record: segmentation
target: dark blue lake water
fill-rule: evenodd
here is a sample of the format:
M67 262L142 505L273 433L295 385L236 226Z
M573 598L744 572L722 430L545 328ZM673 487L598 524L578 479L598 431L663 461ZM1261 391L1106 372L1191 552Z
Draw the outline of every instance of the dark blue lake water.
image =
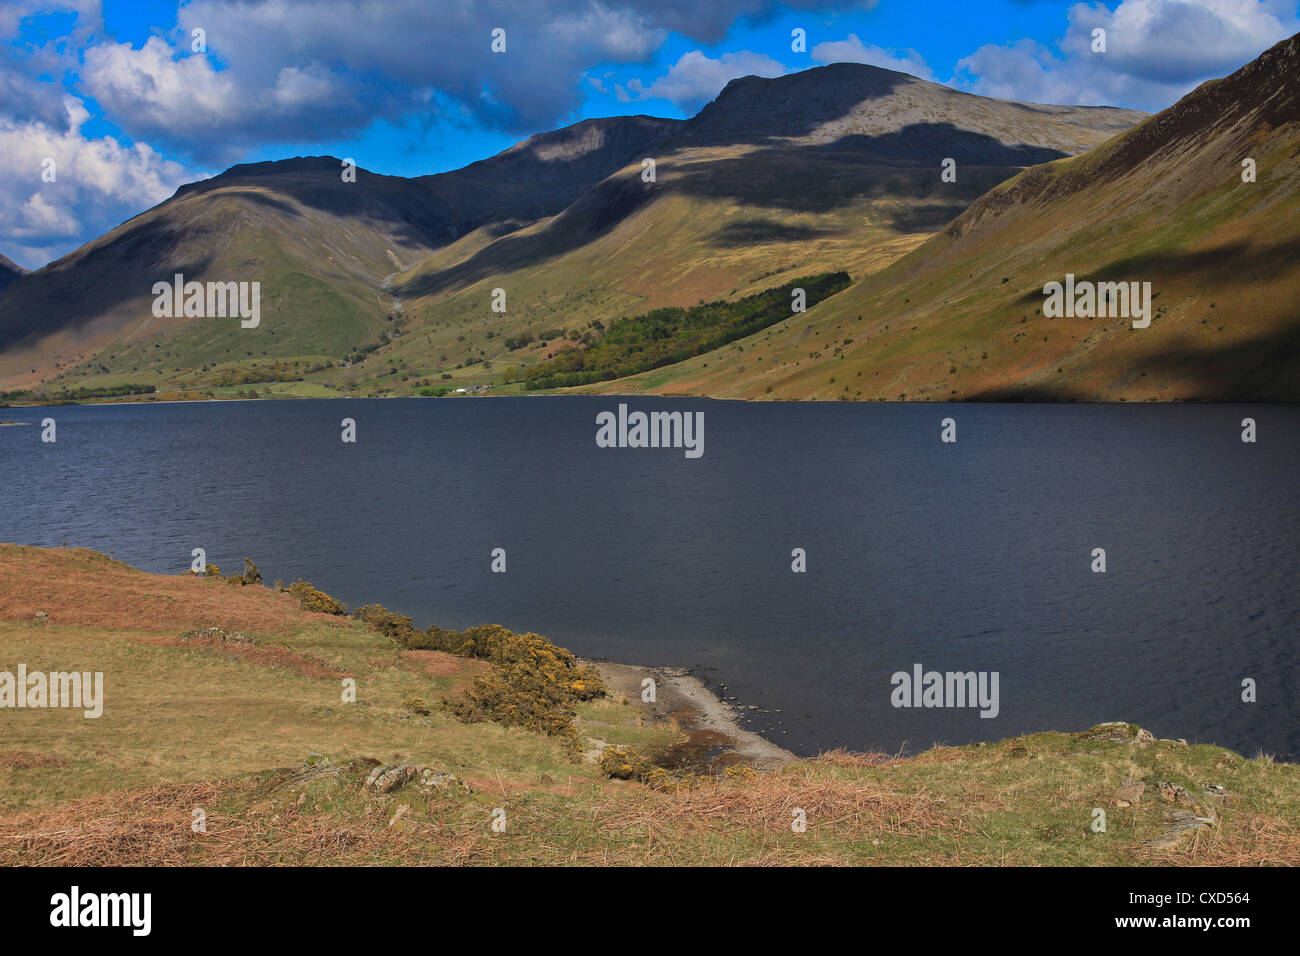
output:
M633 398L630 408L704 411L705 455L692 461L677 449L597 448L595 415L620 399L576 398L293 401L10 409L1 418L57 421L57 443L42 444L39 428L0 428L0 541L92 547L147 571L181 573L198 546L228 574L252 556L267 580L304 578L352 605L377 602L427 623L459 628L486 621L540 633L586 657L687 667L742 703L760 706L750 726L804 755L836 747L893 751L1130 719L1158 734L1293 758L1300 749L1300 488L1300 406L759 404ZM894 708L890 675L919 663L925 670L998 672L1000 713L990 720L971 708ZM956 419L958 442L940 443L940 420ZM1259 442L1242 443L1240 421L1257 419ZM339 440L343 417L357 420L357 443ZM807 550L807 573L791 572L792 548ZM1257 681L1258 703L1241 702L1243 678ZM490 571L492 549L506 549L507 573ZM1091 571L1093 548L1106 549L1107 572Z

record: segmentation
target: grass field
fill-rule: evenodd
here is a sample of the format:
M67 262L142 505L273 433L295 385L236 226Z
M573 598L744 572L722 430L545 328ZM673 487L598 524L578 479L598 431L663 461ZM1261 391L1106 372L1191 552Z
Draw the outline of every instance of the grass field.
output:
M145 574L90 551L0 546L0 669L101 671L105 680L103 717L62 709L0 709L0 864L312 864L333 863L564 864L1300 864L1300 768L1213 747L1141 739L1132 725L1105 726L1091 733L1046 732L984 745L935 748L909 759L836 752L764 773L737 764L718 776L684 775L664 788L609 778L581 751L620 744L648 754L668 752L689 727L648 720L638 701L617 696L582 704L577 717L580 745L495 723L463 723L437 708L439 699L458 695L486 664L434 651L408 651L355 620L301 611L289 595L260 586L236 587L221 580ZM440 786L411 785L383 794L363 785L373 766L406 762L450 775ZM240 630L253 644L179 638L183 629L213 625ZM343 679L356 680L356 702L342 700ZM195 808L206 813L206 832L191 829ZM1140 798L1118 803L1135 781L1145 788ZM1106 811L1106 832L1092 830L1097 809ZM1179 832L1191 817L1210 821ZM801 810L807 830L791 828ZM504 811L504 832L492 830Z

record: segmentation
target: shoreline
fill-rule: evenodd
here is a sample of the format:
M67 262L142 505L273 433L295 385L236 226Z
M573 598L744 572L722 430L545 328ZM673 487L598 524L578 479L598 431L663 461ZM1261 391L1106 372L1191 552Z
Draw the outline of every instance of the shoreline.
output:
M685 666L632 664L591 657L578 657L581 662L597 669L606 685L610 699L622 697L649 725L678 731L680 739L664 751L668 760L685 768L706 770L711 773L739 763L749 764L758 770L773 770L817 757L799 755L760 733L746 728L744 711L759 709L731 703ZM145 571L107 553L84 546L63 546L0 542L0 547L37 550L54 554L71 551L85 551L138 573L161 578L186 577L188 572L174 573ZM1012 737L951 743L935 741L932 746L955 747L986 746ZM1210 740L1197 740L1192 746L1209 745L1228 750L1244 759L1252 759L1246 751ZM1294 753L1283 750L1268 754L1268 758L1281 764L1300 764ZM648 702L642 700L642 682L646 677L655 680L655 700ZM1159 742L1188 744L1185 738L1158 738ZM1016 735L1051 732L1072 733L1068 731L1029 730ZM923 749L908 752L900 749L899 753L911 757L923 753ZM259 586L271 594L276 590L262 581ZM0 422L0 426L28 424L19 422ZM1265 754L1259 746L1254 747L1255 754ZM342 616L351 621L354 617L349 613Z
M746 763L761 771L779 769L802 758L764 737L741 726L737 709L722 699L685 668L590 661L598 669L612 697L623 696L655 723L666 726L677 725L709 763ZM655 701L642 701L642 682L646 677L655 681Z

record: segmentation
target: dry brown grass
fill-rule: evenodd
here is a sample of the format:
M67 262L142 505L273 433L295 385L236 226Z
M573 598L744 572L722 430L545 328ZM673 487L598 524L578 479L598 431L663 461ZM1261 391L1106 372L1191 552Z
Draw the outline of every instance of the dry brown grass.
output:
M446 802L432 816L407 816L404 828L388 825L401 801L355 793L341 809L321 812L294 803L295 786L273 786L254 778L225 783L167 784L0 817L0 865L387 865L442 864L835 865L900 862L899 847L911 864L954 866L1036 865L1044 862L1033 850L1010 841L993 847L970 845L999 801L968 794L959 802L922 787L903 793L881 783L837 776L842 768L855 766L840 755L789 771L736 780L707 777L673 790L659 791L633 784L615 784L579 803L529 800L523 787L497 779L476 781L476 787L512 806L510 837L493 836L487 825L488 802ZM1235 821L1231 842L1217 831L1199 835L1191 845L1166 853L1129 848L1126 858L1137 863L1213 866L1300 865L1300 833L1275 817L1252 815ZM190 832L192 808L207 809L207 833ZM793 834L790 825L797 808L807 816L807 833ZM886 755L848 755L889 761Z
M229 816L215 811L220 802L239 790L241 786L206 782L186 785L165 784L142 790L100 796L38 811L0 816L0 865L77 866L81 867L206 865L221 866L285 864L359 864L390 856L391 862L418 863L419 847L381 824L341 825L327 818L297 813L291 809L264 820L254 815ZM191 811L198 806L207 810L206 833L193 833Z
M38 751L22 750L0 752L0 768L21 769L59 768L69 766L68 761L56 756Z
M418 822L405 831L388 826L394 804L380 797L346 818L300 811L292 802L227 814L215 809L233 797L245 804L263 793L252 780L239 783L167 784L0 817L0 865L120 866L316 864L393 864L506 862L510 844L493 836L483 821L466 820L453 811L448 818ZM705 860L746 864L835 864L851 862L846 855L816 838L823 829L840 840L876 836L915 836L941 828L952 833L968 832L961 810L928 793L902 795L875 784L796 775L764 774L741 783L711 778L690 787L662 793L639 787L616 787L581 815L584 836L575 844L561 836L553 811L519 813L515 827L528 831L529 863L698 863ZM207 833L191 832L191 810L197 806L207 809ZM808 822L806 839L790 832L794 809L803 809ZM737 837L751 844L742 857L731 858ZM479 785L495 792L501 782L484 780ZM522 788L509 784L501 796L516 795Z
M1276 816L1253 814L1231 820L1232 838L1224 837L1222 824L1218 829L1198 832L1186 846L1172 851L1160 851L1146 847L1134 848L1138 855L1148 857L1147 862L1154 864L1176 861L1180 865L1223 867L1268 866L1300 866L1300 830Z
M0 864L59 866L178 865L189 862L195 836L190 829L192 807L213 805L221 789L213 783L187 785L164 785L138 791L104 795L34 812L11 814L0 818Z
M219 638L203 637L184 640L177 637L151 636L142 638L140 642L156 646L197 648L230 656L253 665L286 671L315 679L337 679L348 676L346 672L338 670L319 658L298 653L278 645L261 646L226 642Z
M181 575L159 575L140 571L88 549L37 548L0 543L0 620L34 621L39 611L47 612L49 623L113 630L177 631L216 625L239 631L284 632L307 624L331 619L329 615L305 613L291 599L260 586L236 587L215 579Z
M941 798L925 792L901 794L874 783L852 780L814 779L800 775L764 774L738 783L719 778L707 780L702 786L674 791L661 804L646 811L661 821L672 820L691 827L692 822L709 829L755 829L789 832L794 809L804 810L810 831L833 827L841 837L864 832L910 833L938 827L962 830L961 812Z
M644 862L670 864L707 862L752 865L839 865L861 862L848 849L855 842L933 834L940 831L956 836L970 832L969 806L957 807L931 792L900 793L875 782L823 777L814 765L805 773L767 773L741 780L702 778L696 785L663 792L629 789L594 807L594 832L616 844L634 842ZM844 758L893 760L883 755L838 755L822 763L832 766L851 766ZM795 835L791 826L796 810L803 810L807 833ZM742 855L734 855L738 842L746 847Z
M838 748L830 751L823 752L816 757L813 762L824 766L848 768L878 768L896 765L903 759L901 753L893 756L882 753L867 753L853 752L843 748Z
M488 671L489 665L486 661L470 658L461 657L441 651L423 650L401 651L401 660L413 672L428 678L449 677L454 679L450 691L455 692L472 682L474 678Z

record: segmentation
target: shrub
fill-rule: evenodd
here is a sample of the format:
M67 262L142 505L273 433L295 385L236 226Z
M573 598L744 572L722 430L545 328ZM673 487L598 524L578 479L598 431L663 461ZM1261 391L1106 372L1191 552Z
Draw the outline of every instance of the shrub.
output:
M573 722L577 703L605 696L605 688L595 668L582 664L568 651L533 633L518 635L499 625L486 625L469 629L463 633L459 654L490 660L491 667L488 673L477 677L461 698L444 702L444 706L457 717L467 722L490 720L509 726L518 726L550 735L566 737L576 744L577 732Z
M465 643L465 637L459 632L432 625L427 631L412 631L397 638L398 642L407 650L433 650L456 654L460 656L473 656L460 650Z
M247 557L244 558L245 569L243 575L232 575L224 579L229 583L237 585L244 586L261 583L262 577L255 564Z
M610 778L628 780L641 780L649 776L656 768L652 761L631 748L624 746L610 746L603 751L599 764L601 772Z
M390 612L378 604L361 607L352 615L410 650L433 650L491 662L489 672L476 678L461 698L442 701L443 708L465 722L492 721L568 738L576 743L577 733L573 723L577 703L605 697L606 690L597 669L579 662L572 653L533 633L519 635L500 625L478 625L461 632L432 625L426 632L413 629L410 618Z
M347 606L304 580L300 579L288 587L288 592L293 595L303 609L308 611L339 615L345 615L347 611Z
M417 633L413 627L411 618L388 610L378 603L358 608L352 612L352 617L361 621L372 629L377 631L405 646L409 636Z
M689 779L677 775L657 765L649 758L629 747L616 745L607 748L603 751L599 764L600 771L612 779L633 780L657 788L666 789L690 784Z

